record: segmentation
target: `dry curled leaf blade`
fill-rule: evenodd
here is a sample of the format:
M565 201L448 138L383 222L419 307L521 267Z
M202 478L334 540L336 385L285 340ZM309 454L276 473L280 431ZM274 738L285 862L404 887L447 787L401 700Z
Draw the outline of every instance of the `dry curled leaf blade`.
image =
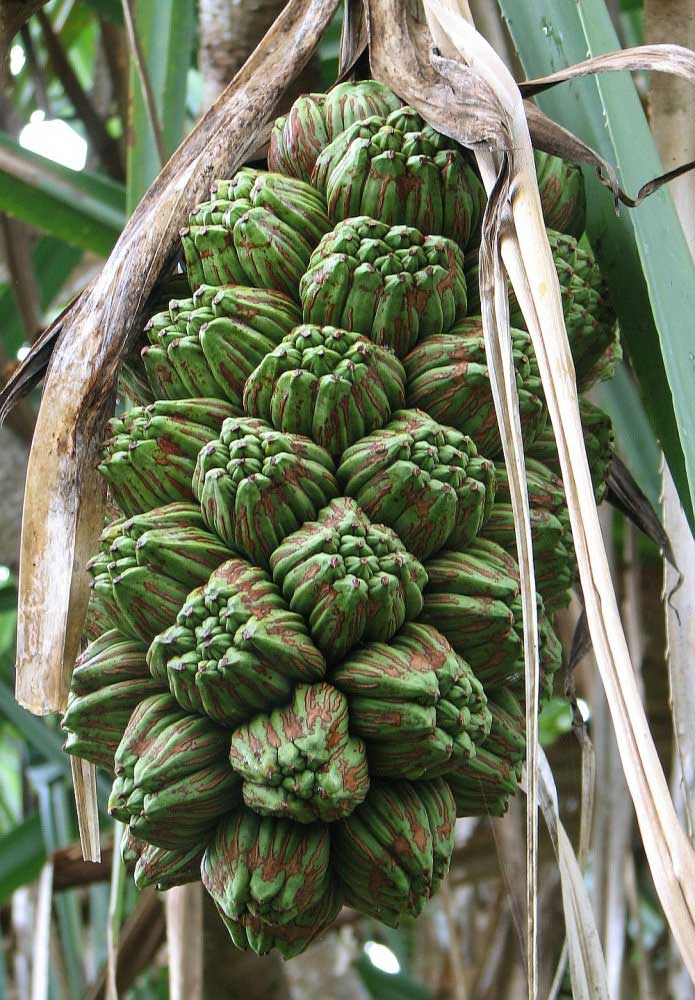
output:
M635 47L594 56L588 59L551 74L519 84L519 88L525 97L532 96L563 82L603 72L630 71L642 71L662 72L677 75L689 80L695 80L695 53L683 46L668 44L655 44Z

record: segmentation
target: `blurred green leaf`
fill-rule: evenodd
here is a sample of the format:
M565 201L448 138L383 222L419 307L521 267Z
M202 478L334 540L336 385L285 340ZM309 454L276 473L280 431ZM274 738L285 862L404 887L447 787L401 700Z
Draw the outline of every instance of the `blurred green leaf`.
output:
M593 170L585 170L588 200L587 233L607 280L648 416L664 451L686 513L695 527L695 428L692 420L694 360L692 318L695 313L695 268L668 190L662 189L634 210L623 209L617 217L609 192L598 181ZM628 73L608 73L562 85L538 97L538 104L556 121L582 138L617 167L622 186L631 194L663 171L636 88ZM604 0L559 4L553 0L498 0L528 78L541 76L585 59L620 47Z
M60 290L82 257L83 251L51 236L44 236L39 239L32 253L32 260L40 294L40 306L42 313L49 308ZM25 339L25 330L9 283L0 283L0 325L5 353L13 358Z
M23 148L6 134L0 133L0 210L31 224L41 231L57 237L74 246L107 256L119 235L124 224L124 190L122 185L98 175L71 170Z
M610 415L614 425L617 449L636 481L656 510L659 506L660 480L660 451L635 383L625 365L620 365L614 378L596 387L597 402Z
M123 24L123 17L122 8L120 0L82 0L83 5L92 9L96 14L113 23L119 24Z
M363 983L373 1000L430 1000L431 994L423 984L402 973L390 974L382 971L374 966L367 956L362 955L355 961L355 966Z
M544 747L550 746L572 729L572 710L566 698L552 697L545 702L539 715L538 723L540 744Z
M135 4L135 18L136 30L145 59L168 155L176 149L184 135L187 76L195 33L195 9L193 0L160 0L156 4L148 0L138 0ZM127 167L127 208L129 215L138 203L161 167L138 76L131 59L131 73L130 80L132 117L129 130L131 141L128 146Z
M0 904L5 903L17 888L30 884L37 878L47 856L43 836L39 814L35 813L10 832L0 838Z

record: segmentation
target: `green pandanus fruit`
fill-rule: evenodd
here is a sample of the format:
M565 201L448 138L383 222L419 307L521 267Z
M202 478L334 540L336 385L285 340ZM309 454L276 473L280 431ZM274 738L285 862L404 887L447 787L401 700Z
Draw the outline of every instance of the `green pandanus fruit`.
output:
M561 480L549 469L539 461L527 457L526 466L536 586L544 601L547 610L551 612L568 605L571 595L571 587L577 570L564 491ZM512 556L516 556L516 539L512 506L507 473L503 463L497 463L497 480L499 485L494 508L483 530L483 535L501 546Z
M144 329L150 344L142 350L142 360L150 382L158 398L181 399L192 397L218 398L228 401L235 416L243 414L242 398L245 381L256 366L302 319L295 301L280 292L266 289L229 286L220 288L203 285L193 295L191 309L183 302L171 302L167 312L154 316Z
M206 530L200 508L191 504L177 503L113 522L102 533L99 552L88 563L94 592L115 626L125 634L147 642L174 618L189 591L206 580L212 570L230 556L231 552L217 537Z
M477 237L485 202L484 190L478 177L454 143L427 125L413 108L403 107L385 117L373 116L350 126L319 154L312 176L312 183L325 194L330 217L336 221L365 215L391 226L405 225L415 227L424 235L434 234L450 237L464 250Z
M394 529L411 553L424 560L443 547L463 548L477 536L494 506L495 480L493 463L479 456L471 439L450 427L439 424L421 410L402 410L396 412L386 427L367 436L344 452L337 475L346 495L353 496L371 521L385 524Z
M63 718L63 726L68 734L64 747L67 752L105 767L113 768L115 752L132 712L143 699L162 689L162 685L151 677L146 661L147 644L135 639L131 639L112 629L90 644L79 657L74 668L67 709Z
M134 836L154 846L169 850L192 849L213 831L220 818L241 802L241 780L230 768L227 758L229 733L203 716L192 715L182 710L170 693L151 696L140 704L131 717L115 755L116 777L109 801L109 812L127 824Z
M472 758L459 758L445 775L446 781L454 797L457 816L485 815L498 816L503 815L507 808L509 798L521 777L523 762L525 758L525 712L512 691L505 687L494 690L488 703L491 716L491 726L490 733L484 744Z
M586 216L586 196L583 175L579 165L539 151L535 151L535 161L538 184L545 225L549 228L572 236L579 240L584 231Z
M324 927L334 919L342 904L342 896L335 886L330 869L330 844L328 826L321 824L299 824L286 819L259 816L247 809L240 809L229 816L218 828L204 855L201 869L202 879L236 945L262 953L278 948L286 958L299 954Z
M320 512L316 521L307 523L283 542L271 556L271 573L292 610L300 613L306 620L313 640L330 663L336 663L361 641L388 641L404 623L417 617L422 607L422 593L427 577L421 563L410 553L391 529L371 522L353 500L342 498L334 501Z
M605 496L611 464L614 456L615 438L612 421L607 413L586 399L580 398L579 407L585 446L590 469L596 502L600 503ZM561 472L556 440L549 424L542 434L538 435L529 451L531 458L538 460L559 477Z
M64 724L69 752L114 770L110 812L128 826L121 850L139 885L167 888L201 878L236 946L298 955L333 921L343 903L392 926L419 913L449 870L456 816L502 815L516 789L525 755L523 621L513 517L479 314L476 263L484 190L465 154L382 86L368 80L299 99L273 130L269 173L245 167L194 211L182 241L188 269L151 302L154 314L122 380L131 399L147 401L114 421L101 469L109 483L106 527L90 568L94 582L84 634L93 640L77 663ZM512 299L512 348L521 408L536 572L541 698L549 694L563 653L549 616L564 603L576 574L565 499L534 349ZM609 374L620 351L602 277L592 256L570 236L550 232L580 386ZM537 157L547 222L574 233L581 229L582 191L575 167ZM603 414L582 404L587 446L599 496L610 460L611 434Z
M198 881L200 877L200 869L203 851L198 843L191 848L168 849L155 846L137 838L127 826L121 841L121 855L125 864L134 864L134 881L137 889L141 890L149 886L153 886L162 891L176 886Z
M401 102L387 87L375 81L368 80L355 83L342 83L334 87L326 94L304 94L295 101L287 116L276 119L271 135L268 162L271 170L309 182L318 156L329 143L356 122L375 115L386 116L400 107Z
M392 926L397 926L403 915L417 916L448 870L453 844L455 820L455 803L448 785L442 780L419 783L398 780L389 782L374 782L364 803L347 818L336 824L332 844L347 904Z
M212 200L202 204L191 214L188 227L180 232L191 288L237 284L277 290L297 299L299 281L307 267L312 251L331 226L326 214L325 199L315 188L302 181L245 167L231 180L218 180L214 188Z
M191 481L198 453L203 446L218 434L224 420L235 412L228 403L218 399L195 399L159 400L145 407L133 407L121 417L115 417L108 422L109 436L103 448L103 457L99 470L108 483L111 492L121 511L128 516L149 510L162 504L193 499Z
M327 824L348 815L364 800L370 785L364 741L348 732L348 722L355 733L354 717L348 715L348 701L343 693L327 683L296 686L290 705L259 715L235 731L231 743L230 760L232 768L244 779L243 792L245 804L261 815L272 815L309 823L319 820Z
M188 711L204 713L221 725L233 727L268 706L281 705L289 700L296 684L320 681L325 673L325 660L311 640L302 616L289 609L268 574L240 559L231 559L216 570L204 586L191 591L175 619L176 624L154 638L146 657L153 677L166 683L181 706Z
M427 561L426 570L428 578L421 619L434 627L446 637L453 647L469 664L486 689L516 682L523 673L523 656L519 626L521 621L516 608L519 597L519 583L514 560L500 547L486 540L477 539L463 552L445 551Z
M446 551L426 561L425 565L428 581L424 594L423 611L419 619L432 625L446 637L456 651L467 661L486 690L504 685L523 692L523 670L522 615L518 567L513 557L497 544L485 538L478 538L463 552ZM538 600L541 679L544 696L552 690L552 676L561 667L561 649L554 640L554 633L547 619L543 601L539 594Z
M351 731L367 740L370 773L378 777L419 779L435 777L450 769L454 761L476 755L476 746L484 742L490 731L491 717L483 687L468 665L437 630L427 625L407 623L390 643L371 643L351 654L331 675L332 683L348 695Z
M338 494L333 461L326 451L310 440L297 434L277 432L266 421L250 418L234 418L224 422L219 438L202 448L198 457L192 485L206 523L228 545L253 561L266 566L272 551L305 521L312 520L326 503Z
M355 441L386 423L391 413L404 404L404 375L402 366L390 352L358 334L329 326L304 325L297 328L266 356L247 381L244 396L244 407L250 415L270 422L277 430L306 435L335 457Z
M412 227L387 225L365 216L341 222L321 240L300 283L304 322L325 325L329 324L368 336L374 343L390 347L400 359L423 337L447 331L466 311L466 291L462 253L454 241L438 236L424 236Z
M484 455L491 457L501 456L502 446L494 406L489 371L475 321L466 321L461 331L456 326L446 334L429 337L414 348L403 362L407 378L406 397L407 405L424 410L437 421L470 436ZM540 386L534 367L517 345L514 351L522 433L525 445L529 445L547 423L547 411L538 392ZM516 344L525 344L525 337L514 332Z

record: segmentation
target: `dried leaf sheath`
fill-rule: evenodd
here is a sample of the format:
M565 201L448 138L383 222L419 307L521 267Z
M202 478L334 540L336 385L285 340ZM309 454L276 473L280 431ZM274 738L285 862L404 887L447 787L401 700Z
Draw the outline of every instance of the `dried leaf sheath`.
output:
M477 37L476 52L481 56L481 68L499 81L499 93L505 96L513 129L515 154L519 157L515 194L512 201L518 244L513 234L503 235L503 258L531 331L557 440L590 627L599 665L607 692L627 780L632 794L646 852L663 907L691 974L695 971L695 857L675 815L634 678L603 547L580 428L573 368L565 334L555 274L548 264L550 253L544 234L530 160L530 145L522 105L516 86L495 53ZM470 28L459 16L437 3L437 17L463 50L470 44ZM527 262L536 261L531 282Z
M230 174L252 150L258 134L288 84L306 64L337 5L337 0L292 1L228 88L165 167L130 220L95 285L66 316L61 340L54 353L46 382L28 470L21 562L17 650L17 700L38 715L64 709L71 670L77 651L87 604L86 561L94 551L103 519L103 491L96 479L96 447L112 407L112 395L119 362L140 319L140 310L171 249L189 210L207 192L214 175Z

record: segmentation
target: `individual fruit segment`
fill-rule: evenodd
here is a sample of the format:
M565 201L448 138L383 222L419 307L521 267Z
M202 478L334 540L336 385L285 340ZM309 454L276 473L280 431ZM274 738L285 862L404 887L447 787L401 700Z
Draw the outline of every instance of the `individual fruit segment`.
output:
M454 648L470 665L478 678L488 688L517 680L523 674L523 656L518 616L519 583L515 561L502 549L492 543L478 539L463 552L446 551L426 562L428 579L421 618L444 634Z
M421 563L407 551L397 535L389 528L371 523L355 502L347 498L339 498L322 510L316 521L308 523L284 541L271 556L271 571L291 609L300 613L307 623L311 636L329 663L337 663L361 641L388 641L405 622L418 616L422 607L422 593L427 577Z
M193 500L191 481L198 452L210 440L218 434L224 420L233 414L233 408L221 399L203 399L159 400L145 407L134 407L121 416L109 420L109 436L103 448L103 457L99 470L107 481L112 494L121 511L128 516L144 512L166 503Z
M500 816L506 812L509 800L516 790L525 757L525 713L519 701L508 688L499 688L492 693L488 703L492 718L490 735L474 757L459 759L445 775L445 779L454 796L457 816L493 815Z
M341 223L321 240L300 283L304 322L339 327L365 335L376 343L391 348L400 359L414 347L419 338L447 331L466 311L466 291L462 253L454 241L438 236L422 236L418 230L407 226L390 226L368 217L357 217Z
M456 654L444 636L428 625L407 623L390 643L371 643L352 653L331 674L331 682L349 697L350 730L366 740L370 772L375 776L412 779L429 778L450 769L452 761L475 754L477 745L485 740L490 731L491 717L483 687L464 660Z
M403 916L418 916L427 900L448 868L452 849L455 808L453 797L443 781L433 782L435 793L420 794L420 784L403 781L381 782L374 782L366 801L347 818L337 823L332 838L334 862L344 888L346 903L390 926L397 926Z
M356 123L342 133L318 155L311 182L325 193L330 217L335 221L365 215L389 225L413 226L425 235L435 234L450 237L464 250L477 235L485 202L484 190L478 177L454 143L427 125L412 108L404 107L393 112L386 118L374 116Z
M545 225L549 228L572 236L579 239L584 232L586 216L586 198L584 181L581 168L578 164L566 161L538 150L534 152L537 177Z
M338 494L333 461L327 452L307 438L291 433L277 432L266 421L252 418L233 418L223 424L219 438L210 442L200 451L192 481L193 491L200 504L205 523L229 546L238 550L254 562L267 567L270 555L286 536L306 521L314 518L321 507Z
M478 331L467 322L461 331L457 326L448 333L426 338L403 361L407 379L406 405L426 410L433 419L470 436L484 455L494 458L502 455L502 445L494 405L488 368ZM547 423L547 411L538 393L539 383L525 356L517 349L515 353L517 386L522 433L525 445L530 444Z
M168 695L152 696L140 704L142 711L134 711L116 754L116 777L109 800L109 812L123 822L127 822L134 837L156 847L177 851L192 849L204 843L221 817L237 806L241 799L241 781L230 768L226 756L229 743L228 733L202 716L194 716L182 711Z
M400 107L401 101L386 87L372 79L355 83L340 83L325 94L304 94L295 101L287 116L276 119L271 135L268 162L271 170L310 182L317 155L336 137L355 122L374 115L386 115Z
M547 609L551 612L568 605L571 595L571 586L577 570L564 491L561 479L538 460L527 458L526 469L536 586L544 601ZM517 552L513 510L506 469L500 461L496 466L498 489L494 508L482 531L483 536L495 542L514 558Z
M135 865L134 880L137 889L141 890L152 885L159 890L165 890L178 885L199 881L203 848L199 845L188 848L170 850L154 846L136 838L130 828L126 828L121 841L121 854L125 863Z
M150 345L142 349L142 358L149 381L158 398L185 399L192 396L220 398L229 402L233 415L243 415L242 396L246 378L267 353L302 320L300 311L292 299L278 291L240 286L213 287L204 285L197 289L191 300L171 302L167 311L152 318L144 329Z
M615 438L612 420L606 412L586 399L580 397L579 406L583 434L596 502L601 503L605 496L610 469L615 449ZM560 478L561 472L557 446L552 428L549 423L542 434L538 435L529 452L531 458L541 463ZM566 508L563 489L562 507Z
M384 429L372 433L344 451L337 475L345 493L354 497L371 521L388 525L395 531L408 550L421 559L425 559L443 547L463 548L477 536L492 509L495 491L495 476L493 463L481 458L472 440L454 429L439 424L421 410L399 410Z
M319 820L328 824L351 813L363 800L369 788L369 776L364 742L348 732L348 725L354 721L348 712L346 696L328 683L296 686L290 705L259 715L234 732L231 743L230 761L233 768L244 780L243 792L245 804L261 815L273 815L307 823Z
M305 919L312 910L326 905L326 898L332 895L330 864L330 838L326 824L303 824L273 817L262 817L243 807L228 815L219 825L204 855L201 868L202 882L221 912L231 923L261 931L260 925L267 926L269 932Z
M202 204L191 214L188 227L180 232L190 285L194 289L202 285L221 286L231 283L278 290L296 298L300 279L307 267L311 253L330 226L323 197L316 189L302 181L249 168L242 168L232 180L220 180L215 183L212 200Z
M114 755L133 710L147 696L162 688L150 675L145 659L146 645L138 640L131 639L112 629L90 644L79 657L74 668L67 708L62 720L62 728L68 733L64 748L67 752L104 767L113 768Z
M239 559L231 559L216 570L205 585L190 593L175 618L176 623L154 639L147 654L150 671L155 678L168 684L179 704L187 711L204 713L221 725L233 728L269 706L287 703L297 683L319 681L325 672L324 658L310 639L303 617L290 610L266 572Z
M163 628L173 620L189 591L206 580L212 570L230 556L231 552L218 538L207 531L199 508L193 504L175 503L126 519L120 519L107 526L101 535L99 552L88 563L94 592L116 627L126 635L148 642Z
M246 413L270 422L278 430L305 435L336 457L359 438L384 425L393 411L404 404L404 375L402 366L390 352L356 333L329 326L304 325L297 328L266 356L247 381L244 396Z

